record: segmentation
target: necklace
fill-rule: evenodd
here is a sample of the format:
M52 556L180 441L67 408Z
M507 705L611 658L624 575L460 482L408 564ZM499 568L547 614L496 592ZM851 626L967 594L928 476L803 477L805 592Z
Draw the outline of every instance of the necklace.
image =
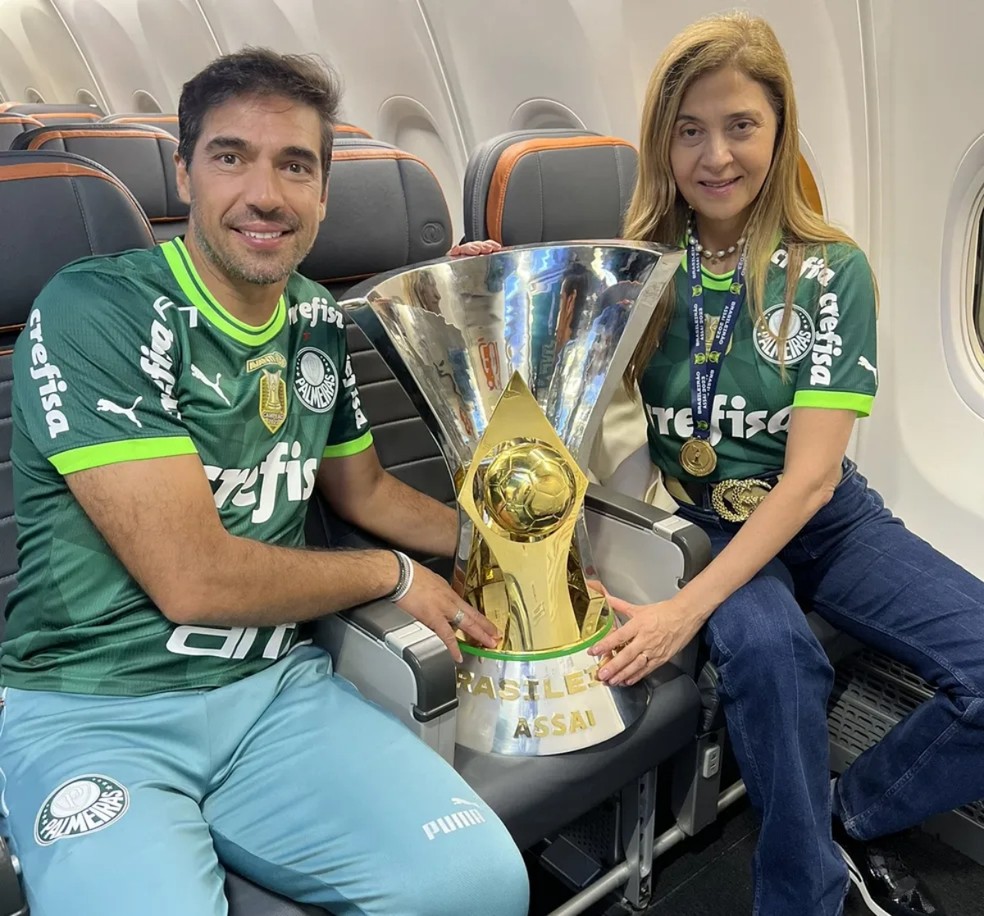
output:
M693 242L697 247L701 257L713 262L725 259L739 250L746 240L745 236L740 237L737 242L726 249L716 251L702 246L693 227L692 217L688 217L687 234L687 243Z

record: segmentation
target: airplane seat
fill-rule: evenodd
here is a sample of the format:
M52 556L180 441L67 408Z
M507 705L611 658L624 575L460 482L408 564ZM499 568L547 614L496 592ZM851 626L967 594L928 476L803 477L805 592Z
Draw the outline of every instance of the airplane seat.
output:
M685 745L694 730L699 703L694 682L674 666L666 666L651 683L652 697L647 713L632 728L606 745L556 758L501 759L476 754L456 763L479 794L489 796L521 846L552 835L566 823L612 796L620 796L621 825L611 844L622 860L603 878L586 889L593 899L624 885L631 900L642 900L648 893L655 765ZM0 300L19 304L21 325L42 282L75 257L152 244L152 231L131 192L108 170L73 154L26 150L0 156L0 207L27 215L8 231L10 244L0 245L0 266L5 276L21 278L23 263L36 263L39 282L6 288ZM440 640L389 602L376 602L320 622L319 637L332 651L339 671L356 682L368 698L388 706L429 743L454 758L453 727L457 703L454 665ZM353 250L339 272L342 278L352 271L399 266L412 257L424 258L447 249L450 225L446 207L430 174L416 158L371 141L357 141L368 149L348 150L339 142L333 231L345 240L356 229L355 240L373 249L377 232L383 240L374 263ZM272 911L291 916L318 912L286 902L230 874L227 887L233 916L255 916ZM388 180L400 197L389 199L386 208L363 219L358 192L344 196L345 168L365 168L374 187ZM8 472L5 505L8 516L5 532L12 580L16 547ZM62 178L103 178L103 182L67 181L27 184L27 179L50 175ZM112 207L89 212L89 201L99 202L101 193L115 195ZM556 868L571 860L566 845L556 855ZM395 685L403 690L395 702L380 688ZM9 187L1 178L4 164L13 165ZM591 903L584 897L570 913L580 912ZM20 902L13 900L8 913L19 913ZM3 363L10 379L10 352ZM345 200L353 207L346 224Z
M507 133L490 139L472 153L466 171L464 190L466 239L493 238L505 244L525 244L551 240L620 237L623 217L635 187L636 151L624 141L582 131L558 130L526 130ZM686 835L693 835L716 818L721 791L721 752L726 743L725 723L717 695L719 676L701 641L693 647L696 676L702 699L701 723L691 749L675 758L672 801L679 828ZM808 622L834 665L854 653L860 645L806 608ZM816 183L801 156L800 177L813 207L820 206ZM741 797L736 792L724 791L729 798Z
M159 113L119 112L111 114L102 118L100 123L110 123L130 125L146 125L166 130L176 138L180 136L178 114ZM355 125L339 122L334 125L333 132L336 139L347 138L360 138L371 139L371 135L364 129Z
M96 122L103 117L103 112L93 106L81 103L31 103L14 101L0 104L0 113L9 114L17 114L34 118L43 124L84 123Z
M79 258L137 248L150 248L154 241L148 221L130 191L110 171L85 158L65 153L30 151L0 151L0 212L18 214L16 219L0 220L0 275L5 278L0 290L0 601L4 606L17 577L17 539L13 503L13 477L10 463L11 431L12 356L15 339L28 321L34 299L48 280L64 265ZM17 865L4 840L0 838L0 916L26 916L27 911L17 878ZM0 615L0 637L5 619ZM8 791L8 804L16 802Z
M0 273L6 280L0 288L0 600L4 605L15 584L17 569L16 527L13 506L13 482L10 462L12 355L17 336L29 320L32 303L46 282L62 267L79 258L153 246L155 240L149 221L129 189L103 165L69 152L42 150L0 151L0 212L19 214L17 221L0 221ZM282 900L229 873L226 890L230 903L230 916L324 916L323 911ZM17 876L19 866L4 839L0 836L0 916L27 916L27 909ZM17 802L8 790L7 804ZM5 620L0 614L0 638Z
M557 871L569 873L571 861L586 862L559 833L574 820L614 798L622 816L620 832L601 843L620 852L607 865L614 866L603 880L593 881L597 871L570 879L588 895L570 902L567 912L577 913L607 892L619 889L637 905L647 899L656 766L688 743L696 726L698 698L695 682L675 665L668 665L650 679L651 700L645 716L626 732L602 746L554 757L520 758L481 753L454 746L454 717L457 704L454 666L439 641L424 649L419 626L396 607L379 602L319 622L319 638L331 651L338 671L355 682L367 697L395 711L409 727L453 764L480 796L496 810L520 847L527 850L545 839L544 861ZM329 189L328 213L313 249L299 270L325 285L345 305L345 291L354 282L444 255L451 244L451 224L442 192L432 173L420 160L385 143L363 139L340 139L335 146ZM454 493L445 462L412 400L359 330L350 323L348 332L364 410L370 420L382 464L394 474L440 500L451 502ZM654 543L668 558L659 585L665 591L676 587L677 579L695 574L706 560L701 541L690 541L682 531L661 530L648 505L636 516L615 498L595 486L588 499L588 512ZM384 682L392 679L382 665L395 669L409 647L431 668L431 675L416 674L416 698L411 709L400 693L407 678L387 689ZM623 557L621 564L637 582L652 577L652 572Z
M15 114L0 114L0 151L9 149L14 140L22 133L43 126L41 122L31 117Z
M29 150L55 150L75 153L97 162L112 171L132 192L149 218L156 240L165 241L182 234L187 226L188 206L178 198L173 154L177 148L177 141L171 133L155 127L132 124L127 125L93 122L42 127L21 133L13 140L13 148Z
M493 239L505 245L584 239L612 239L620 236L622 218L633 193L638 155L633 145L623 139L575 129L516 130L488 139L471 153L464 178L464 210L465 240Z
M338 122L333 125L333 132L335 140L344 139L372 139L372 135L368 131L361 127L348 123Z
M113 113L102 118L98 123L109 123L121 125L142 125L167 131L177 139L179 135L178 115L174 114L162 113Z
M451 246L451 220L442 190L427 166L419 158L380 141L359 137L338 137L333 147L326 217L310 253L298 268L301 273L327 287L337 301L354 283L377 274L443 256ZM442 456L413 404L359 328L347 320L348 343L364 409L371 422L377 451L384 466L399 479L447 504L453 500L451 482Z

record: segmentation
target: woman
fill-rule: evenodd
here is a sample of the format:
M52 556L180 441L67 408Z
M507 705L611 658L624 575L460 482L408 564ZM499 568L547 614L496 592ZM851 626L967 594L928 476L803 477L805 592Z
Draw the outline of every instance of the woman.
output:
M984 795L984 584L905 529L844 455L856 420L869 413L877 385L875 323L877 294L868 262L855 243L811 210L798 176L798 126L791 76L779 43L767 23L741 12L697 22L672 40L651 77L643 117L638 181L626 220L626 238L686 246L688 256L632 360L627 381L638 387L650 419L649 451L682 515L708 532L716 559L671 600L643 607L612 601L631 620L595 647L599 656L618 650L599 675L610 684L635 683L684 647L702 629L719 673L728 729L750 798L763 817L754 863L755 914L840 914L850 877L874 914L942 913L898 859L859 842L890 834ZM853 637L904 662L939 689L938 693L853 764L833 785L829 781L826 706L833 679L832 667L806 622L800 601Z
M682 515L708 532L716 558L672 599L644 607L611 600L631 620L594 647L606 659L599 677L611 684L633 684L675 655L701 630L721 676L721 694L730 735L750 799L763 818L754 864L754 912L763 916L836 916L851 879L874 914L942 914L901 860L865 842L918 824L930 816L984 796L984 584L905 529L844 455L856 420L869 413L877 385L875 325L877 293L867 259L854 242L811 210L799 180L797 114L788 62L767 23L740 12L697 22L672 40L652 74L644 108L637 187L626 219L625 237L687 247L687 256L632 360L626 381L640 392L650 420L649 451ZM847 633L910 666L939 691L830 784L826 708L834 672L805 619L801 602ZM457 251L469 255L493 249L490 243L474 243Z

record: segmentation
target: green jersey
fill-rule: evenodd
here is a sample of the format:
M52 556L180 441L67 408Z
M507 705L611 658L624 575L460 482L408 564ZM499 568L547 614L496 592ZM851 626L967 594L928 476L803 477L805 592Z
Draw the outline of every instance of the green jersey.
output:
M267 667L300 639L295 624L267 628L176 625L170 622L120 563L73 496L64 478L77 471L141 459L198 454L222 523L231 534L286 547L303 547L306 509L322 457L351 455L368 448L372 441L346 348L342 314L324 288L293 273L271 319L261 328L240 323L213 298L198 275L180 238L151 250L83 260L60 271L39 295L15 349L11 455L20 553L19 580L6 609L8 621L0 662L1 683L21 688L112 695L134 695L223 685Z
M826 245L826 261L818 249L803 260L784 349L785 377L781 371L778 337L784 310L788 253L782 247L774 252L766 281L764 316L755 323L749 308L742 308L720 371L712 408L710 439L719 459L715 471L703 480L710 482L768 474L783 469L787 432L793 407L848 408L863 417L869 415L877 386L875 295L871 271L863 251L845 244ZM649 420L649 444L652 462L672 476L688 480L698 480L682 470L679 461L680 446L694 433L690 389L690 286L685 263L676 277L676 307L663 342L639 381ZM729 293L731 275L719 276L703 271L706 335L708 350Z

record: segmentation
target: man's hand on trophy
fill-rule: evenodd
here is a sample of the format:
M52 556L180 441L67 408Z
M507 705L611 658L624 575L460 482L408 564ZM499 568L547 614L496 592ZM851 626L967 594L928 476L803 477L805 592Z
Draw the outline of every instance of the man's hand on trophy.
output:
M611 686L632 685L671 659L688 644L705 620L677 598L648 605L635 605L608 594L608 600L614 612L628 618L628 622L613 631L588 651L589 655L601 657L610 656L598 672L598 679Z
M445 642L454 660L460 664L463 660L454 630L458 628L482 646L492 649L497 646L500 635L494 624L451 589L446 581L426 567L415 562L413 582L405 597L396 602L398 606L428 627Z
M449 250L446 256L450 257L475 256L494 253L503 247L499 242L492 240L478 240L456 245Z

